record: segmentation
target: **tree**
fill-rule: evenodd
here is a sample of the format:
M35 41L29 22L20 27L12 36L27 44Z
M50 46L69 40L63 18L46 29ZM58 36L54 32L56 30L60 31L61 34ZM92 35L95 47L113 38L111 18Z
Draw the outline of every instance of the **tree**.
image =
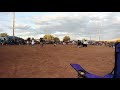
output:
M53 35L47 34L49 35L44 35L44 37L43 38L48 41L53 41L54 39Z
M60 42L60 39L58 37L54 37L54 42L58 42L56 43Z
M65 36L63 39L64 42L69 42L70 41L70 37L69 36Z
M4 37L9 36L7 33L0 33L0 37Z

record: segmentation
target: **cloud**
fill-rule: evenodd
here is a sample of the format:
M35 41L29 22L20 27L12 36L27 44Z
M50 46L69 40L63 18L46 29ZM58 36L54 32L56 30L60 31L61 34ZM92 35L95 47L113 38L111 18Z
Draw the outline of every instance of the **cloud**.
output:
M32 27L30 25L24 24L15 24L15 29L19 29L23 30L21 29L28 30Z
M111 36L111 33L117 33L115 32L119 30L118 29L120 26L118 23L119 23L119 17L118 13L110 13L112 12L108 13L84 13L80 12L82 13L73 13L61 14L57 14L50 16L36 16L32 17L30 21L35 24L35 25L39 27L37 28L36 32L40 33L40 31L44 33L47 33L59 36L59 37L63 37L64 36L68 34L66 33L74 33L70 35L72 36L72 39L75 35L73 34L81 34L77 36L83 37L86 36L86 38L90 37L90 35L91 35L97 39L98 35L98 30L102 31L101 32L101 36L103 36L102 40L103 39L108 38L112 39L110 38L119 37L115 34ZM114 31L115 29L116 31ZM59 35L58 33L59 31Z
M4 29L2 24L0 24L0 33L4 33Z
M120 29L119 31L120 25L120 13L118 12L45 12L36 15L35 14L30 16L22 16L21 15L21 18L19 14L19 18L17 15L16 18L15 31L16 35L18 35L22 37L29 37L29 36L37 38L41 37L45 34L51 34L57 36L62 39L65 35L71 35L69 36L73 39L90 38L90 35L92 39L98 40L98 32L100 29L101 39L101 40L112 39L114 39L120 37ZM12 23L5 22L0 31L6 30L9 34L12 27ZM8 15L6 14L8 13L0 13L0 17L1 16L4 14ZM25 13L23 14L25 15Z

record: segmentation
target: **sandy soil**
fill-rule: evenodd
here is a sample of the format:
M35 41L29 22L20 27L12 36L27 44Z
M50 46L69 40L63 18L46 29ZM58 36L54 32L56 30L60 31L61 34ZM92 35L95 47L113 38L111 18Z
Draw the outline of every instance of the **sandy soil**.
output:
M75 46L68 45L64 47L61 45L57 45L59 46L55 47L52 45L46 45L43 47L37 45L33 47L31 46L24 46L20 45L16 46L12 45L14 46L0 46L0 78L77 78L77 72L69 65L72 63L76 63L81 65L87 71L96 75L102 76L106 74L112 70L114 66L114 48L107 47L101 46L89 46L86 48L78 48Z

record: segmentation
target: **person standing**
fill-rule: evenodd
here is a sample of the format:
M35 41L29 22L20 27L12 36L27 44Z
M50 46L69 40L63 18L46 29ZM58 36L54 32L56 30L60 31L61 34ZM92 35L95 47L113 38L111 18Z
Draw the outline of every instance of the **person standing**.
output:
M79 39L77 44L78 48L81 48L82 43L81 42Z
M63 46L67 45L66 44L63 40Z
M29 45L29 41L27 39L27 47Z
M30 45L31 39L32 38L28 38L27 41L27 45Z
M75 45L75 41L73 39L72 44L72 46Z
M44 43L43 42L43 38L40 38L40 44L42 47Z
M57 44L54 40L54 46L55 48Z
M1 45L4 45L4 40L1 40Z
M33 47L35 43L34 39L33 38L31 43L32 45Z
M88 40L84 40L84 42L83 42L85 47L87 47L88 42L86 41Z

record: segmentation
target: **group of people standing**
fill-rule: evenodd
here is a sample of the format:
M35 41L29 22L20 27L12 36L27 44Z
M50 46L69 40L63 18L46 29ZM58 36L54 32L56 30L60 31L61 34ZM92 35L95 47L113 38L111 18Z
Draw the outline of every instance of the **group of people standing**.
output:
M2 39L0 39L0 45L25 45L25 41L23 39L19 39L15 38L16 39L7 38L9 39L4 38Z
M77 42L77 47L79 48L83 47L87 47L88 42L86 41L88 40L81 40L83 41L79 40ZM73 45L75 45L75 41L73 39L72 44Z
M31 44L33 47L35 45L35 41L34 38L30 39L29 37L27 40L27 46ZM44 41L43 38L40 38L39 42L42 47L44 45Z
M10 45L8 44L13 45L25 45L29 46L30 45L34 46L36 44L40 44L42 47L44 45L45 41L43 38L40 38L39 41L37 41L33 38L31 38L33 39L29 38L26 40L20 39L14 38L16 39L10 39L6 40L4 37L4 40L0 40L0 45L6 45L4 44ZM87 40L82 41L84 40L78 40L77 42L77 46L78 48L83 47L87 47L87 43L88 45ZM54 41L53 43L54 47L56 47L58 43L58 42ZM62 42L63 46L66 46L67 43L64 41ZM75 45L76 41L74 39L72 42L72 45ZM59 44L60 44L61 43L59 43Z

